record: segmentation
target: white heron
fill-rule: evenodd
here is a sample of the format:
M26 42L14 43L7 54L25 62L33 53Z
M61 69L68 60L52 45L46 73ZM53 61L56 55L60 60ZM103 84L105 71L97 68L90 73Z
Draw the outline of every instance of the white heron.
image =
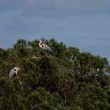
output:
M12 68L9 74L9 78L11 78L16 77L18 72L21 68L17 67L13 67L15 68Z
M44 50L49 52L53 52L51 48L46 44L42 43L42 40L40 40L39 45L40 48Z

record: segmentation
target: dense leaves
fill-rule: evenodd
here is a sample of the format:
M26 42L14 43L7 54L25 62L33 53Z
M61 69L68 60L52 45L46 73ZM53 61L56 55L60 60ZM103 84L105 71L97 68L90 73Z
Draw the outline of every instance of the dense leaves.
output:
M79 48L73 47L66 47L62 42L58 43L55 39L45 40L47 39L41 39L53 49L53 53L49 53L40 49L38 45L39 41L37 40L31 42L21 39L14 44L13 48L5 49L0 48L0 110L110 110L110 79L109 77L110 67L106 58L101 58L103 57L93 55L87 52L80 52ZM15 65L21 68L16 77L10 79L8 76L10 71Z

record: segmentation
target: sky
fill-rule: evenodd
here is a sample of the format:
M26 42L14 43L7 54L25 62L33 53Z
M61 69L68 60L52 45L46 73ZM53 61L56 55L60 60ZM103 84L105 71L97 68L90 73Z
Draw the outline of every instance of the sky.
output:
M12 47L16 40L20 39L33 40L42 38L42 37L47 39L54 38L58 41L62 41L63 42L68 46L74 46L78 48L82 51L90 52L95 55L99 55L103 57L106 57L110 62L110 8L110 0L0 0L0 48L8 48Z

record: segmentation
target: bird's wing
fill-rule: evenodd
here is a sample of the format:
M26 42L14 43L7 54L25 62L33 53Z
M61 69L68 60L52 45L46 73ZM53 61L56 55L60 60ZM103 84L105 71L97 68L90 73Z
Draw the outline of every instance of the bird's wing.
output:
M10 72L9 77L11 78L16 76L16 72L12 69Z
M45 50L52 52L52 50L48 45L44 44L42 44L42 48Z

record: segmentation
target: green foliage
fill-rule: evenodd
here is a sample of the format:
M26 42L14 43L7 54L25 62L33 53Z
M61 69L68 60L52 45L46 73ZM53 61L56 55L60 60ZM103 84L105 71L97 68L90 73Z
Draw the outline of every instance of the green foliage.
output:
M54 39L47 40L45 39L41 39L53 49L53 53L49 53L40 49L38 43L40 42L37 40L31 42L21 39L14 44L13 48L4 49L0 48L0 110L110 110L110 78L104 74L106 72L110 72L110 67L106 58L101 58L103 57L93 55L87 52L80 52L79 48L73 47L66 47L62 42L58 42ZM15 78L9 78L9 71L15 66L22 67L18 74Z
M57 88L58 82L58 74L59 76L58 69L56 63L52 57L51 56L47 57L48 56L44 56L40 59L39 64L39 65L41 69L40 70L41 74L41 78L39 82L39 84L48 89L52 91L53 91Z

